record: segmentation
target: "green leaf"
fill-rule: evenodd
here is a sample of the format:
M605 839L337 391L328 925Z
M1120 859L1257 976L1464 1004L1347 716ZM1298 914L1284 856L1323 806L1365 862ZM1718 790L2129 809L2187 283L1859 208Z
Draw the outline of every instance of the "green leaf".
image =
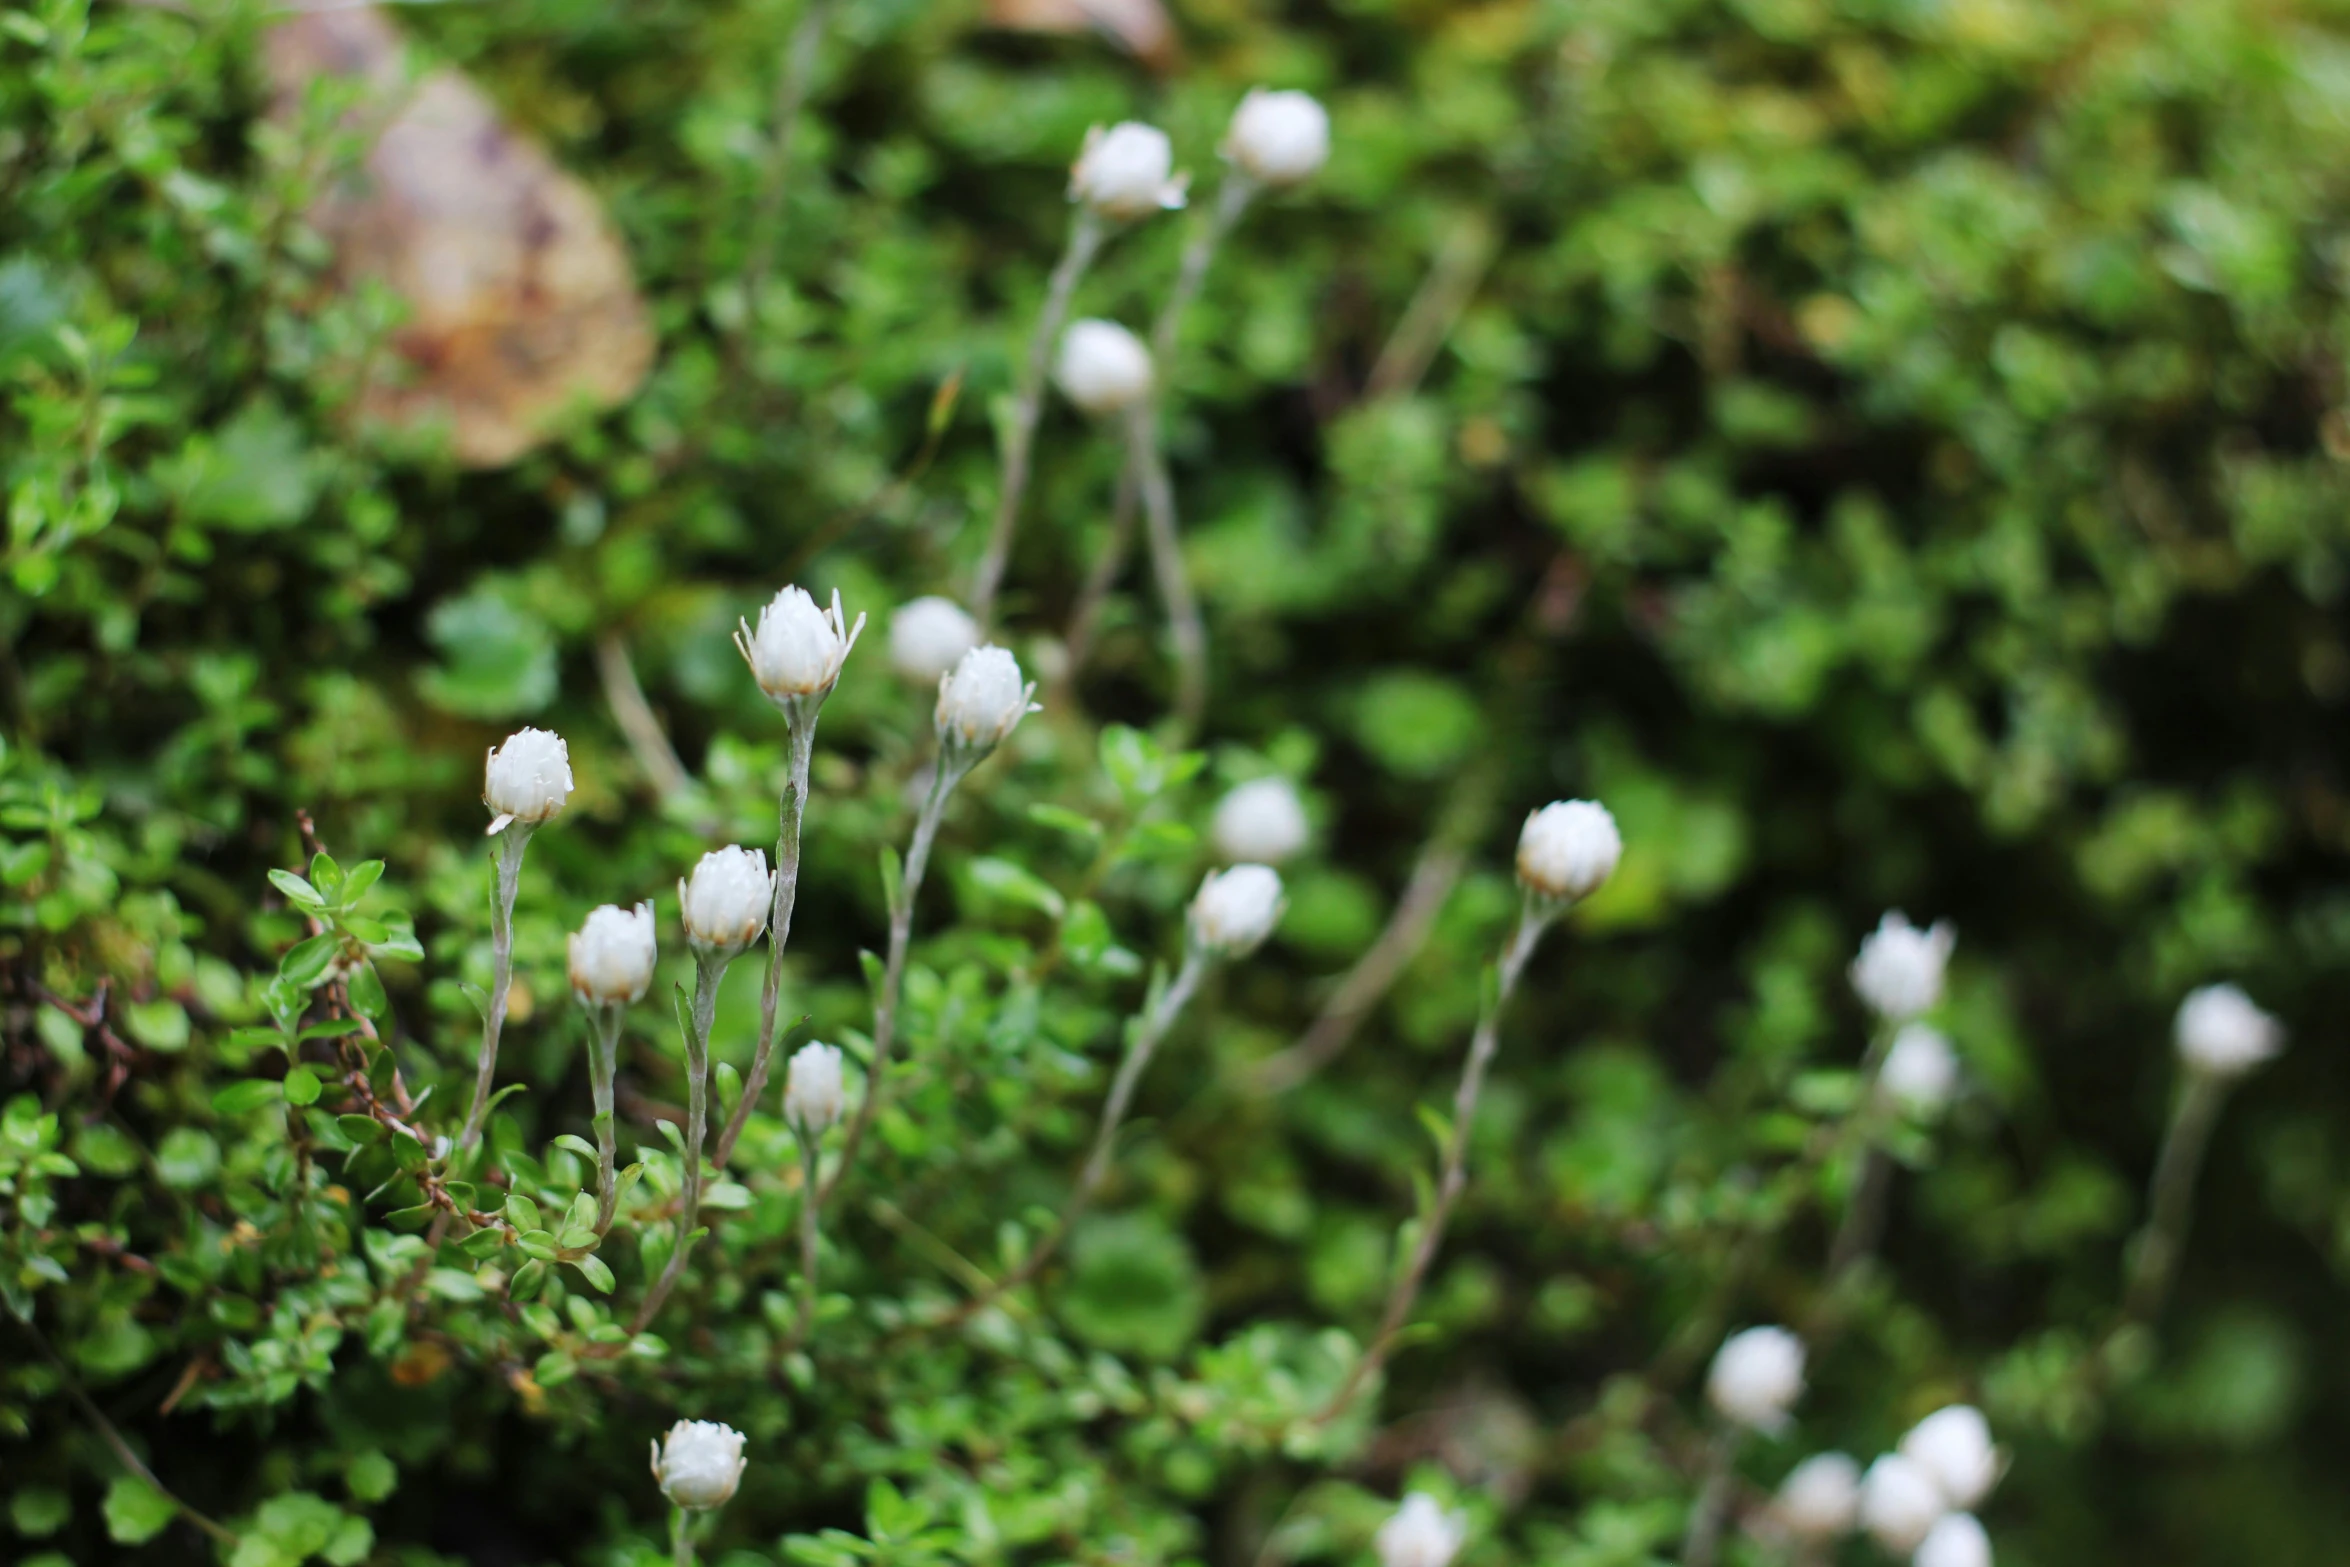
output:
M980 856L967 863L966 874L973 885L994 898L1041 912L1056 921L1066 912L1066 901L1058 891L1016 862L1000 857Z
M18 1533L29 1538L44 1538L57 1532L70 1517L71 1505L67 1494L52 1487L33 1485L17 1490L10 1501L11 1522Z
M355 1144L363 1146L380 1141L386 1134L386 1129L371 1116L353 1113L337 1116L336 1124L341 1133Z
M508 1195L503 1210L506 1220L519 1232L537 1231L544 1228L539 1208L530 1198L518 1192Z
M267 397L254 400L216 431L191 434L177 456L157 465L156 474L187 520L237 532L261 532L293 526L309 514L326 466L308 450L300 425Z
M323 978L340 947L340 938L332 932L325 932L299 943L281 959L279 974L290 983L305 988L313 986Z
M388 1012L388 998L380 977L371 963L361 963L348 974L346 981L346 992L353 1011L372 1021L381 1021Z
M314 1070L305 1065L292 1068L285 1076L281 1086L286 1102L296 1106L306 1106L316 1102L320 1093L320 1081Z
M382 876L386 864L381 860L369 860L361 862L348 870L338 891L337 900L344 908L354 907Z
M315 910L325 907L327 898L307 880L297 874L272 867L267 874L270 881L293 902L302 907Z
M558 1136L553 1140L553 1146L564 1149L586 1159L593 1161L599 1158L598 1150L585 1139L575 1134L566 1133Z
M610 1267L600 1258L591 1254L576 1259L571 1263L597 1292L610 1295L617 1284Z
M129 1031L138 1042L160 1053L178 1053L187 1047L191 1034L190 1023L186 1010L175 1000L159 999L130 1005L126 1010Z
M516 1271L509 1282L508 1293L511 1300L526 1301L535 1296L544 1283L548 1270L548 1264L542 1260L532 1260Z
M173 1502L139 1478L127 1474L118 1477L110 1484L103 1503L103 1511L109 1537L118 1544L138 1545L150 1540L167 1526L178 1510Z
M275 1102L280 1098L283 1090L279 1082L262 1079L247 1079L232 1084L216 1093L211 1100L213 1111L224 1116L239 1115Z
M417 683L426 701L448 712L479 719L505 718L538 711L555 695L558 677L558 650L554 629L533 609L492 583L484 583L460 597L440 601L426 618L426 637L440 653L440 665L426 672Z

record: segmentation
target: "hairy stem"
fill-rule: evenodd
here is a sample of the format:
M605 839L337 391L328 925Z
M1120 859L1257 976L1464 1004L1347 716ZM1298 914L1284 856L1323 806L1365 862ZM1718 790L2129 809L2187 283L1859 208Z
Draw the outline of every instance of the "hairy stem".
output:
M688 1079L688 1113L683 1155L683 1188L675 1244L661 1276L640 1307L630 1327L631 1334L642 1332L656 1316L683 1272L692 1248L702 1191L703 1151L707 1128L708 1046L719 982L729 959L702 951L697 954L697 974L689 1024L685 1032Z
M690 1534L691 1515L684 1507L673 1505L671 1524L671 1550L673 1567L694 1567L696 1556Z
M1216 206L1207 221L1198 227L1186 247L1177 277L1153 327L1152 344L1159 381L1163 387L1174 354L1182 321L1199 294L1212 261L1221 244L1261 188L1259 182L1235 168L1226 173Z
M617 1047L625 1009L618 1005L590 1006L591 1038L590 1066L598 1160L598 1210L595 1228L599 1236L608 1233L614 1220L619 1196L617 1182L617 1129L614 1105Z
M1882 1232L1889 1193L1891 1162L1882 1145L1889 1110L1880 1091L1880 1075L1890 1048L1891 1024L1878 1029L1861 1067L1858 1105L1849 1124L1849 1138L1859 1144L1861 1166L1831 1245L1826 1271L1827 1293L1832 1300L1851 1271L1874 1252Z
M1709 1444L1704 1475L1690 1517L1682 1555L1682 1567L1713 1567L1734 1486L1733 1464L1740 1435L1738 1428L1725 1420Z
M2181 1089L2159 1154L2149 1193L2147 1222L2136 1239L2122 1315L2126 1323L2151 1325L2160 1315L2168 1299L2187 1236L2199 1171L2229 1086L2225 1080L2210 1073L2189 1072Z
M455 1151L461 1158L479 1142L487 1110L512 983L512 917L526 845L533 826L518 821L510 823L492 840L496 882L493 904L493 983L485 1015L472 1103Z
M801 1255L801 1271L798 1318L782 1352L788 1355L804 1345L812 1334L818 1298L820 1229L820 1151L818 1138L802 1130L798 1135L803 1175L803 1192L798 1224Z
M1140 475L1129 453L1122 461L1109 527L1073 608L1064 640L1069 674L1073 678L1089 659L1102 611L1124 565L1131 544L1140 501Z
M776 872L769 926L769 953L761 1000L760 1026L754 1056L740 1098L716 1144L712 1164L724 1170L751 1111L759 1102L771 1072L777 1035L779 995L795 903L816 716L812 709L790 723L787 740L787 774L779 805L779 832L775 854Z
M1130 462L1138 474L1152 562L1169 619L1176 669L1175 723L1180 737L1187 739L1196 732L1204 710L1207 692L1207 645L1205 627L1183 559L1172 489L1157 442L1155 419L1147 403L1130 413L1128 425Z
M744 332L755 334L761 313L765 283L772 268L791 171L796 129L810 89L818 52L831 17L832 0L807 0L790 42L786 67L778 82L771 112L772 133L741 284Z

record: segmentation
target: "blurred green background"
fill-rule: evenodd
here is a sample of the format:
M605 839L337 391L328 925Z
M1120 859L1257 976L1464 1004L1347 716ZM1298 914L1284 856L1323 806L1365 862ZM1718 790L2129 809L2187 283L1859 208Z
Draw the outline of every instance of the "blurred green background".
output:
M605 203L638 268L658 355L642 392L494 471L459 469L432 440L369 438L353 422L397 306L339 279L304 215L357 142L329 100L271 119L258 10L39 2L0 9L0 1192L11 1304L189 1503L245 1536L236 1563L658 1560L642 1442L676 1415L730 1420L752 1434L752 1470L707 1559L926 1562L1352 1562L1406 1480L1462 1499L1477 1520L1467 1564L1672 1560L1700 1432L1690 1355L1727 1325L1796 1318L1817 1288L1826 1228L1815 1209L1765 1214L1759 1173L1784 1164L1862 1051L1842 965L1879 912L1950 918L1960 931L1945 1023L1968 1087L1941 1132L1910 1147L1867 1309L1815 1367L1796 1433L1747 1455L1765 1486L1805 1451L1866 1456L1954 1397L1978 1398L2015 1465L1985 1517L2005 1563L2339 1563L2350 1534L2350 6L2329 0L1176 0L1174 59L994 24L977 5L845 0L820 51L777 222L761 224L791 0L504 0L411 7L397 18ZM737 1159L754 1205L698 1262L661 1363L588 1376L465 1279L405 1323L375 1312L381 1268L277 1251L272 1118L219 1113L225 1083L266 1073L233 1034L299 931L263 872L298 864L298 809L344 862L381 855L426 959L386 969L409 1072L457 1095L487 972L477 767L524 721L568 737L580 793L531 847L505 1075L538 1142L585 1123L584 1030L562 997L562 937L587 907L659 894L711 844L770 842L780 730L725 635L786 580L876 617L826 711L790 1004L825 1038L867 1027L856 952L881 943L876 853L903 839L926 699L888 673L886 610L960 589L996 490L992 421L1062 241L1066 166L1089 124L1142 117L1171 133L1203 196L1240 94L1302 86L1328 103L1334 155L1241 225L1172 368L1168 449L1213 641L1203 771L1147 801L1103 782L1094 730L1150 726L1168 691L1155 599L1130 571L1092 667L964 790L930 886L908 992L919 1068L831 1237L846 1301L809 1362L780 1363L792 1276L780 1124ZM994 1270L1087 1137L1140 962L1170 958L1222 785L1280 771L1317 820L1283 931L1170 1044L1104 1210L1021 1312L909 1347L890 1338L892 1305L958 1290L940 1249ZM1445 1103L1477 1003L1477 973L1514 913L1508 852L1532 805L1604 800L1629 848L1618 879L1537 957L1505 1033L1471 1190L1375 1417L1330 1450L1282 1440L1338 1349L1376 1319L1389 1245L1429 1154L1413 1107ZM2292 1048L2241 1092L2209 1167L2192 1251L2143 1368L2103 1376L2103 1338L2171 1085L2170 1010L2218 977L2281 1013ZM0 1419L11 1560L203 1559L199 1536L146 1522L66 1381L10 1320ZM1106 526L1117 455L1057 401L1047 410L1004 635L1034 669ZM1440 826L1472 851L1425 949L1335 1065L1283 1095L1250 1070L1311 1023ZM1194 211L1113 242L1078 305L1141 327L1163 298ZM617 638L692 782L665 798L611 716L598 645ZM1083 840L1027 813L1046 803L1167 824L1094 879ZM647 1101L674 1100L674 1035L657 996L622 1069ZM755 963L730 984L718 1054L740 1060L755 1016Z

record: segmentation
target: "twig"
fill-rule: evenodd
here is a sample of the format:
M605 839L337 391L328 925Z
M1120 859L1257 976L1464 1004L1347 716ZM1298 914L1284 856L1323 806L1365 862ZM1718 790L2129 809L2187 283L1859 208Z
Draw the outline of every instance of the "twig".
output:
M692 779L647 700L635 673L625 636L616 629L599 638L596 647L597 664L608 707L641 770L662 799L668 800L692 788Z
M786 779L780 800L775 882L769 924L769 953L761 1000L760 1028L753 1059L740 1099L719 1138L712 1159L717 1168L724 1169L753 1108L761 1098L772 1068L785 955L795 908L811 757L817 720L816 708L810 707L788 725Z
M1130 461L1138 473L1148 540L1155 573L1168 614L1176 668L1175 724L1180 738L1186 740L1196 733L1205 709L1208 676L1206 631L1183 558L1172 490L1158 445L1155 420L1147 403L1130 413L1128 427Z

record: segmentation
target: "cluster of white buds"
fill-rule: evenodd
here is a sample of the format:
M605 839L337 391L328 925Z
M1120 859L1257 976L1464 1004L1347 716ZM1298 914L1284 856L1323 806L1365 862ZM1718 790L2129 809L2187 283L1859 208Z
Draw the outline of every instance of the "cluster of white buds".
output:
M1218 853L1228 861L1278 864L1305 848L1311 832L1303 806L1290 782L1278 776L1269 776L1238 785L1223 797L1213 815L1209 837Z
M535 827L562 812L574 787L565 741L552 731L524 728L487 753L482 801L494 815L487 832L494 835L512 822Z
M790 1059L783 1105L786 1121L807 1138L820 1137L841 1119L845 1106L842 1053L836 1046L812 1042L800 1048Z
M677 1507L697 1511L720 1508L733 1497L746 1466L743 1434L720 1422L680 1421L673 1425L664 1439L652 1444L651 1469L664 1495Z
M1024 682L1019 663L1009 651L991 644L970 649L940 681L934 721L942 744L983 755L1005 740L1027 713L1034 710L1034 682Z
M2190 1071L2222 1079L2238 1078L2281 1052L2285 1039L2279 1020L2260 1008L2237 986L2223 983L2202 987L2188 994L2178 1010L2174 1028L2176 1048Z
M1610 812L1596 801L1555 801L1531 813L1522 828L1517 851L1517 871L1520 882L1533 895L1549 902L1576 902L1596 892L1614 872L1622 852L1622 839Z
M1280 875L1265 864L1243 864L1206 875L1188 911L1190 930L1199 947L1214 956L1228 958L1246 956L1265 941L1279 921L1285 903Z
M1330 152L1330 124L1327 112L1317 100L1303 91L1254 89L1245 96L1233 115L1223 147L1223 156L1248 176L1269 185L1289 185L1308 179L1324 165Z
M1878 1070L1877 1089L1885 1102L1920 1120L1932 1119L1947 1107L1958 1087L1958 1062L1948 1037L1930 1025L1913 1021L1899 1028Z
M1851 1532L1858 1515L1861 1478L1858 1462L1843 1452L1827 1452L1808 1457L1786 1476L1770 1504L1769 1517L1778 1529L1798 1540L1813 1543L1829 1542Z
M702 855L689 878L678 882L683 922L690 942L699 950L730 957L754 943L767 923L776 884L762 850L731 846Z
M1063 334L1054 368L1054 378L1068 400L1090 416L1101 417L1125 412L1142 404L1152 389L1154 369L1151 353L1139 337L1119 323L1091 318L1072 322Z
M1987 1533L1978 1519L1969 1513L1951 1513L1938 1520L1920 1543L1912 1560L1912 1567L1993 1567L1993 1552Z
M1850 978L1857 995L1886 1023L1905 1023L1933 1009L1941 999L1946 965L1955 942L1955 932L1945 920L1921 931L1899 911L1885 913L1875 931L1865 938L1850 969Z
M643 996L652 979L658 952L652 903L644 901L631 910L607 904L592 910L578 931L567 938L568 972L573 992L583 1004L608 1006L632 1004Z
M1096 126L1089 130L1080 154L1072 169L1069 196L1104 217L1120 220L1137 220L1156 211L1183 207L1188 180L1172 173L1172 145L1163 131L1137 122L1122 122L1106 129Z
M892 666L901 676L926 686L935 684L979 643L979 628L971 615L950 599L925 595L900 606L892 615L889 628L889 652Z
M1951 1405L1929 1414L1903 1436L1896 1449L1900 1455L1921 1466L1929 1474L1950 1510L1967 1510L1979 1504L1996 1485L2004 1467L2004 1457L1994 1444L1988 1422L1979 1409L1968 1405Z
M1903 1436L1895 1450L1872 1463L1860 1484L1856 1521L1887 1552L1914 1553L1913 1567L1989 1567L1992 1557L1988 1536L1970 1511L1990 1494L2004 1470L2005 1458L1993 1441L1987 1420L1974 1406L1950 1405L1928 1415Z
M1768 1433L1781 1430L1804 1387L1805 1347L1794 1333L1778 1326L1758 1326L1732 1335L1721 1346L1710 1368L1706 1390L1710 1402L1723 1417L1741 1426Z
M1406 1496L1396 1512L1383 1523L1375 1537L1375 1548L1382 1567L1448 1567L1459 1550L1467 1533L1467 1520L1463 1513L1445 1510L1430 1494L1414 1491Z
M807 592L796 586L786 586L761 610L755 631L747 621L738 622L735 642L763 693L795 723L818 707L837 681L846 658L866 622L861 613L853 625L846 623L837 588L828 607L820 607Z
M1896 1555L1914 1551L1948 1510L1939 1488L1923 1466L1897 1453L1880 1456L1868 1469L1862 1480L1859 1502L1859 1523L1880 1546Z

